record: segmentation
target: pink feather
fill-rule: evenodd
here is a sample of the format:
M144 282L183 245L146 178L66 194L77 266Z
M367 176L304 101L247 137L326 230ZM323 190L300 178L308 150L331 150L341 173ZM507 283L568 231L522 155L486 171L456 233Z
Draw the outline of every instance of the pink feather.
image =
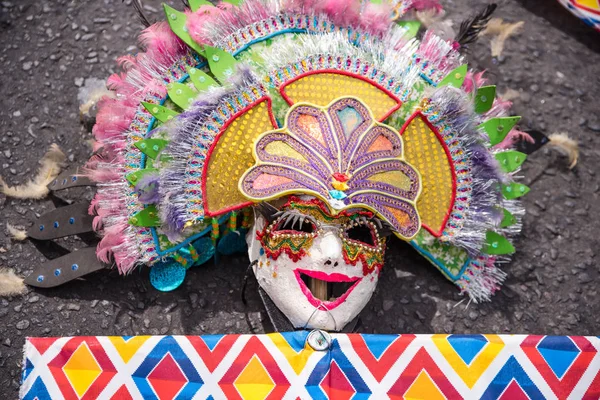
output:
M103 218L100 216L95 216L93 220L93 229L95 232L99 232L103 227Z
M356 25L358 22L360 14L360 1L356 0L326 0L317 4L317 11L323 12L329 16L336 25L341 26L347 26Z
M111 263L110 257L114 254L112 249L120 245L124 242L123 231L120 232L110 233L106 233L102 240L98 244L96 250L96 255L99 260L106 263Z
M369 3L365 8L361 15L360 26L372 35L382 35L389 29L392 22L392 14L393 10L390 4L385 2L380 4Z
M101 169L90 170L86 170L86 175L95 182L100 183L105 183L119 180L122 176L121 172L117 169L113 168L99 168Z
M483 86L489 81L485 78L483 76L486 71L485 70L478 73L473 73L472 71L468 71L462 87L462 88L466 93L470 93L474 90Z
M486 113L486 118L492 118L506 116L513 104L513 102L508 100L503 100L500 98L496 98L493 104L491 109Z
M218 7L204 5L194 12L186 11L187 20L186 25L188 32L194 41L203 44L208 44L208 43L202 34L202 29L206 23L213 20L223 14L224 10Z
M172 62L176 56L185 52L185 45L172 31L169 26L168 23L163 21L154 24L144 30L140 35L139 40L143 47L145 47L147 56L156 61L163 63Z

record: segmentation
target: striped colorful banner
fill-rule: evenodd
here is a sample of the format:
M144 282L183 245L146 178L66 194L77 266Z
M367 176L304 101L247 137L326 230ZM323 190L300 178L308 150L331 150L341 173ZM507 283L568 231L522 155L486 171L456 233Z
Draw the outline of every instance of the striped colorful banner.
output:
M25 347L21 399L249 399L312 398L359 399L363 398L458 399L600 399L600 337L563 337L524 335L384 335L332 334L329 348L321 351L314 350L307 339L308 331L262 335L88 337L28 338Z

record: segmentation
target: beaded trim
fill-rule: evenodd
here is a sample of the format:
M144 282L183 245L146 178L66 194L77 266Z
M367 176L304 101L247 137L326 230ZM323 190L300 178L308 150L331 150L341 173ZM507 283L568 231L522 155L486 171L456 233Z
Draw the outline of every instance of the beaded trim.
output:
M472 185L473 179L471 166L471 162L468 156L468 152L463 148L457 135L439 114L437 109L430 102L425 102L421 112L428 122L434 126L447 147L451 156L456 186L456 192L454 204L440 238L442 240L448 240L464 225L466 214L470 204L473 187Z
M403 102L410 98L413 89L410 87L406 88L398 81L393 77L374 67L369 63L363 60L343 55L325 54L317 54L305 58L277 69L268 73L265 79L266 83L275 87L280 87L289 83L293 80L313 72L332 70L346 72L355 75L386 90L392 95L399 98Z

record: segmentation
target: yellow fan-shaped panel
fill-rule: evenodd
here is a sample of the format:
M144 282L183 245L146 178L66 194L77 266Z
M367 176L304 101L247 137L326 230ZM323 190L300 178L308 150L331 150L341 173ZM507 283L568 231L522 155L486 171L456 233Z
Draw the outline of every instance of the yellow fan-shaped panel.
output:
M402 135L404 146L404 159L420 172L422 180L422 192L417 205L423 226L434 235L440 237L453 207L456 191L455 187L454 170L442 138L436 132L424 119L421 114L417 113L411 117Z
M358 98L368 106L377 120L382 121L399 108L402 103L399 99L374 82L370 81L359 75L337 72L314 72L309 74L301 75L300 77L286 83L280 89L282 95L290 105L301 102L306 102L321 106L326 106L334 100L341 97L350 96Z
M209 216L218 215L231 210L236 209L248 204L248 200L238 191L238 182L243 173L255 164L252 151L255 140L262 133L275 129L274 123L270 113L270 103L265 99L258 103L235 118L229 124L216 138L205 165L205 180L203 187L205 206L205 214Z

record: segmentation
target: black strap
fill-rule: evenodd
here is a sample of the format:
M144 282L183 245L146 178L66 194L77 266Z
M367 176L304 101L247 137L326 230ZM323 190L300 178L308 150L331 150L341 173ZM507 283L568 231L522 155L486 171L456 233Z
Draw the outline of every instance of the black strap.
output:
M258 285L258 291L270 321L272 325L275 332L290 332L295 330L294 326L291 323L287 318L277 307L273 302L265 291Z
M86 186L95 186L95 183L90 180L87 176L82 176L80 171L80 167L76 167L63 172L53 181L47 185L48 189L52 191L56 191L65 189L73 187Z
M67 206L58 208L42 215L31 228L27 231L29 237L40 240L48 240L66 236L79 234L93 231L92 223L94 217L88 214L89 203L78 203Z
M96 247L88 247L70 253L64 256L49 261L41 265L32 272L24 281L28 285L41 288L48 288L55 287L78 278L80 278L90 273L109 267L109 265L103 263L98 260L96 256Z
M531 154L538 150L549 142L549 139L543 132L535 130L526 131L534 140L534 144L526 140L519 140L515 145L516 150L526 154Z

